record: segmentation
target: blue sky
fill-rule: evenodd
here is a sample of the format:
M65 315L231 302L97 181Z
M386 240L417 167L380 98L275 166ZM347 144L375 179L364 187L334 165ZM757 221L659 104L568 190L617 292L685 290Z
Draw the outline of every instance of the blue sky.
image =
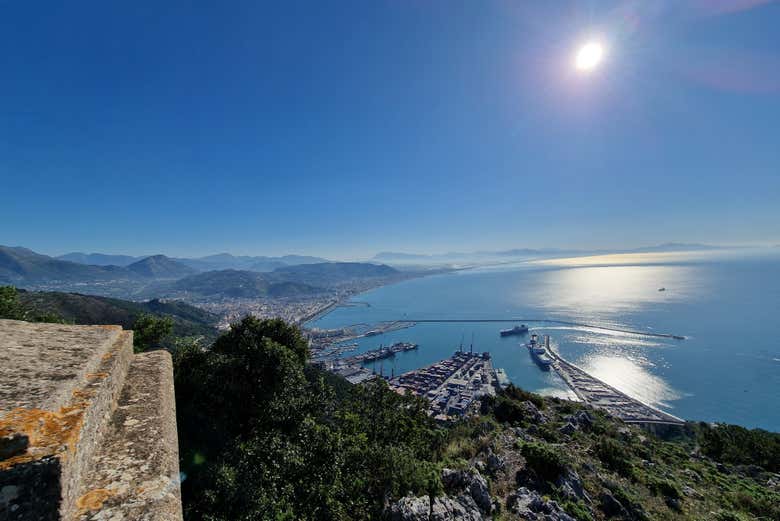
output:
M310 253L340 258L368 256L382 250L429 252L519 247L628 247L669 241L780 244L780 3L757 0L700 0L688 2L562 2L415 0L332 2L171 2L0 3L0 244L24 245L51 255L75 250L138 254L194 255L228 251L238 254ZM571 64L577 47L595 36L607 47L602 66L584 75Z

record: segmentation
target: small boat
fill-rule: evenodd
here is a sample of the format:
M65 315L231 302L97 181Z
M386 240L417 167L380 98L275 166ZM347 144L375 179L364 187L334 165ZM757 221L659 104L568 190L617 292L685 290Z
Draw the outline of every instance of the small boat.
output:
M662 287L658 289L659 292L663 292L667 290L666 289L665 287Z
M506 336L526 334L529 330L528 326L522 324L509 329L505 329L500 331L500 336L504 337Z

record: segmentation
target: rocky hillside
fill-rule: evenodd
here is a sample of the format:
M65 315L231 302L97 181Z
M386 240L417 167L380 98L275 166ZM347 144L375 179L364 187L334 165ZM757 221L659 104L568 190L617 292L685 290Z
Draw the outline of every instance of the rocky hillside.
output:
M409 495L393 503L389 509L391 520L400 521L514 519L560 521L616 519L625 520L692 520L711 519L725 521L780 518L780 435L728 425L689 424L666 440L577 403L541 397L510 387L501 397L483 403L483 415L453 426L455 435L445 449L444 461L453 467L440 470L442 493L434 497Z

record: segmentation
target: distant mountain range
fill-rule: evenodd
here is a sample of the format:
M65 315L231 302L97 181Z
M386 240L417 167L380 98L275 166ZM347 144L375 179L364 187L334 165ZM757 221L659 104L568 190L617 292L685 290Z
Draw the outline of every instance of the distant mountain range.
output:
M110 255L98 253L92 253L88 254L79 252L74 252L54 257L57 259L76 263L101 266L113 265L123 267L143 259L143 256L138 257L123 255Z
M255 269L263 262L268 271L225 269L202 271L188 264L185 259L173 259L160 254L137 260L124 266L83 264L42 255L25 248L0 246L0 283L31 289L63 290L133 298L174 297L278 298L321 294L350 283L400 276L398 271L388 266L366 263L343 263L319 262L308 264L299 263L320 258L291 255L277 258L265 257L236 257L224 254L198 259L195 264L201 268L239 262ZM97 254L89 254L82 258L88 259ZM107 256L103 256L98 259L105 261Z
M659 245L628 249L604 250L606 249L588 250L547 248L539 249L523 248L495 251L451 252L440 254L423 254L396 252L380 252L371 259L377 261L403 264L422 263L475 262L488 259L539 257L562 256L594 255L616 253L640 253L663 252L698 251L723 249L724 247L693 243L665 243Z
M124 279L135 279L140 276L120 266L105 266L87 265L55 259L48 256L42 255L25 248L0 246L0 282L11 283L40 283L52 281L70 282L87 281L91 282Z
M202 257L192 258L169 258L196 271L206 271L230 269L266 272L280 267L292 265L328 262L327 259L312 256L286 255L277 257L261 256L235 256L228 253L221 253ZM74 252L56 257L58 259L83 264L102 266L112 265L125 267L147 258L165 257L161 255L145 256L112 255L99 253L88 253Z

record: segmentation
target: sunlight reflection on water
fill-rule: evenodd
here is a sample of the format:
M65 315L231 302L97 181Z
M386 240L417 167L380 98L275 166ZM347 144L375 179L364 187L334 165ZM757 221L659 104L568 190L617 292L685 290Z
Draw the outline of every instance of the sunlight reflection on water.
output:
M652 364L621 356L607 356L595 354L585 357L582 367L591 374L619 390L648 404L667 408L671 406L668 402L681 398L680 394L669 386L663 379L650 373L647 368Z
M587 316L602 316L606 313L616 313L636 310L649 304L677 301L688 299L694 291L695 272L694 268L683 266L651 266L642 266L582 267L548 271L543 273L538 297L541 305L547 308ZM665 287L665 291L658 290Z

